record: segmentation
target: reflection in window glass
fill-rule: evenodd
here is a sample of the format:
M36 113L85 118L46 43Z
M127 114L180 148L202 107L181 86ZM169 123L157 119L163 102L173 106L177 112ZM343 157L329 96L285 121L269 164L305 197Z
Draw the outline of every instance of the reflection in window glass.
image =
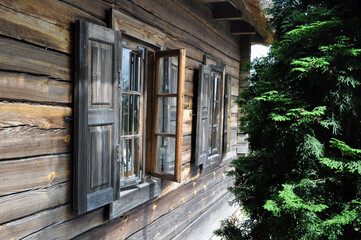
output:
M135 91L140 92L141 88L140 89L141 81L141 53L138 51L134 51L130 49L124 48L123 47L122 66L122 90L125 91Z
M121 150L120 173L121 181L126 181L133 178L139 178L139 168L141 160L140 149L141 140L140 129L140 114L141 108L140 103L142 95L141 93L142 79L142 66L144 63L141 57L142 56L142 52L136 50L132 50L124 47L122 57L121 107L121 127L120 132L121 136L120 145Z
M157 139L157 152L158 150L157 157L157 166L156 171L159 172L170 174L174 174L175 160L175 138L173 137L168 137L158 136Z
M161 78L159 92L162 93L177 93L177 89L178 67L178 57L168 57L164 58L160 58L160 68L161 69L160 74L160 80Z
M209 100L210 104L209 119L209 130L208 128L209 133L208 137L209 151L209 155L217 153L219 153L220 145L219 147L220 142L219 140L220 131L219 133L220 127L220 122L221 118L220 116L221 112L220 105L221 92L220 90L222 87L222 80L221 76L222 75L217 72L212 71L211 74L211 86L209 89Z
M159 106L158 107L158 133L162 133L175 134L176 132L176 123L177 105L177 101L176 97L159 97L158 102Z

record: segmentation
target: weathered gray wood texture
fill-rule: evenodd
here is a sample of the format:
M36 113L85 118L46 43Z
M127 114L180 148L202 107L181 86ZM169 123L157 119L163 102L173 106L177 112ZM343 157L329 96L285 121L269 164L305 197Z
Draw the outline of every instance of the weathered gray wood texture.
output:
M209 88L211 83L211 70L208 66L200 64L199 71L198 83L197 106L196 132L195 139L196 144L195 145L195 156L194 154L196 165L200 165L205 163L208 158L208 141L209 127L208 129L209 124L210 98L209 94L210 94Z
M108 239L143 238L165 238L186 236L184 231L189 228L196 219L221 201L225 202L226 188L230 183L225 176L230 160L235 156L237 145L234 139L242 137L237 132L238 109L234 101L242 84L239 79L248 75L240 72L241 66L249 61L249 40L244 37L234 36L230 34L228 22L214 20L212 10L207 4L185 0L130 1L126 0L24 0L14 1L0 0L0 179L0 239L67 239L74 238L97 239L107 237ZM184 93L183 140L181 183L161 181L159 196L150 201L139 202L141 205L131 210L124 209L125 213L110 222L104 218L104 207L79 216L73 213L73 144L74 139L73 104L74 81L75 21L82 20L108 27L109 13L111 7L129 16L121 23L124 28L137 28L140 38L147 40L155 32L164 49L185 48L187 52ZM231 87L231 150L222 162L216 161L210 162L201 172L191 159L194 143L192 137L195 133L194 122L195 112L193 106L197 99L193 98L197 89L193 86L198 77L198 70L205 54L226 63L226 72L232 76ZM101 91L96 91L94 98L98 101L105 101L108 95ZM144 25L135 27L134 19ZM139 194L147 194L144 189Z
M119 119L118 82L120 71L121 41L121 33L117 31L94 24L83 21L76 21L76 37L74 91L74 149L73 153L74 159L74 207L79 214L87 212L110 203L117 199L119 195L119 175L117 170L120 169L116 148L119 143Z

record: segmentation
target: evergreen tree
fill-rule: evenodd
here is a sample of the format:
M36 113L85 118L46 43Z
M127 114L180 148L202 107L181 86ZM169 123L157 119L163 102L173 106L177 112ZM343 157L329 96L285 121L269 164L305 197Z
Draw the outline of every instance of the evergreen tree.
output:
M232 162L233 170L228 173L234 178L234 184L229 190L235 194L234 203L242 206L249 219L243 222L233 218L222 221L222 227L215 233L225 239L273 239L278 240L289 239L361 239L361 48L361 4L356 0L273 0L273 5L268 11L272 17L269 23L275 34L268 56L257 60L253 65L255 72L251 76L249 85L238 100L242 113L241 130L249 136L250 152L249 156L240 158Z

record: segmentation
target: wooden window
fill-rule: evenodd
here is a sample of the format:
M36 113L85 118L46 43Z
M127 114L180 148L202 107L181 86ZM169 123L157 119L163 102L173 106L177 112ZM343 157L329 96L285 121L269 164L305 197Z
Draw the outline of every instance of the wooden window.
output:
M205 56L205 65L200 65L198 84L197 115L195 161L198 166L205 163L211 158L216 162L220 162L222 153L223 131L224 105L223 107L224 89L225 65L222 63L208 56Z
M121 76L120 85L121 85L120 98L121 102L120 129L120 182L121 187L126 187L130 185L140 183L142 176L143 148L143 112L144 92L145 60L146 49L141 46L136 46L127 42L123 41L121 72Z
M182 139L183 135L182 127L183 123L184 86L185 76L185 49L177 49L179 50L160 51L154 53L154 68L155 66L154 84L149 84L149 90L154 93L149 97L148 105L154 107L154 111L149 108L148 116L154 116L149 119L151 124L149 132L150 136L147 147L149 159L148 170L151 175L173 181L180 182L181 176Z
M224 118L223 137L223 153L226 153L230 151L230 145L231 125L231 80L231 76L226 74L225 81L225 85L224 104Z
M119 110L119 90L118 85L120 66L118 53L121 52L121 33L96 25L88 23L79 20L76 24L75 73L74 92L74 115L75 119L74 130L74 168L75 172L74 177L74 207L79 214L83 213L110 203L119 197L119 180L117 174L119 167L119 157L117 149L119 142Z

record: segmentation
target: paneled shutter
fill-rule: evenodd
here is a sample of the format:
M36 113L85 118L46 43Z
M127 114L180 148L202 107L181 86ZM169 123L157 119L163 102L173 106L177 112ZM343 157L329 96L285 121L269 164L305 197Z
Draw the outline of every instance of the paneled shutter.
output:
M206 162L209 154L208 149L209 148L208 144L209 124L210 98L209 94L210 94L211 69L204 65L200 65L199 71L198 84L198 90L197 111L196 140L195 157L195 161L196 165L200 165Z
M74 93L74 116L75 120L74 129L74 207L79 215L110 203L118 198L119 194L119 167L118 156L120 152L119 145L119 114L118 81L120 72L121 42L121 33L104 27L88 23L79 20L76 24L75 74Z

